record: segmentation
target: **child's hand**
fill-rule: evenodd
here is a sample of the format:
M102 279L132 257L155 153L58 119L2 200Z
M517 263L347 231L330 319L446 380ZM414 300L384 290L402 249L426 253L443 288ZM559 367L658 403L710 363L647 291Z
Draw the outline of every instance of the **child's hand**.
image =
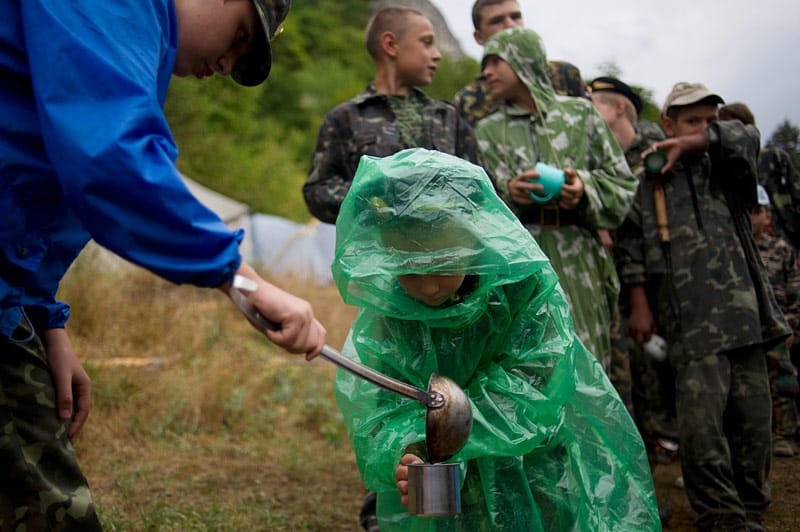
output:
M545 188L537 180L541 175L534 170L528 170L511 179L508 183L508 191L510 199L515 203L521 205L532 205L534 202L530 195L532 191L540 192Z
M585 190L584 183L573 168L568 167L563 170L566 176L564 184L561 189L559 205L562 209L569 210L573 210L577 207L584 195Z
M395 471L395 475L397 482L397 487L401 494L401 505L408 506L408 464L423 463L422 459L413 454L408 453L403 455L400 462Z
M644 288L640 285L629 286L630 315L628 322L628 332L630 337L637 343L642 344L648 341L656 331L655 321Z
M56 395L56 406L59 417L65 420L72 419L68 432L69 439L73 440L79 433L87 420L90 408L91 398L91 382L72 348L68 335L64 329L52 329L45 331L44 341L47 358L52 374Z
M705 152L708 148L708 140L703 133L697 133L695 134L683 135L662 140L652 145L649 149L642 153L642 159L652 152L659 150L666 154L667 160L659 173L665 174L675 163L687 154L699 154Z

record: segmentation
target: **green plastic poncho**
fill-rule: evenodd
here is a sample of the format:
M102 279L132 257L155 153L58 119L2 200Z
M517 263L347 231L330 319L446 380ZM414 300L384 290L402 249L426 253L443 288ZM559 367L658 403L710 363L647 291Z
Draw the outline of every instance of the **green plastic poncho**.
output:
M432 373L448 376L464 389L473 410L473 428L465 447L451 460L460 463L463 481L461 493L462 513L452 517L431 518L411 516L401 502L393 473L406 449L425 440L425 406L339 370L336 381L337 401L345 419L360 471L367 488L378 493L378 519L382 531L401 530L587 530L660 530L651 474L640 435L598 362L583 346L574 334L569 308L552 267L532 237L494 191L483 169L461 159L435 151L414 148L383 159L364 156L339 214L333 276L346 303L360 307L342 354L424 390ZM435 309L411 298L396 281L399 274L468 274L472 291Z

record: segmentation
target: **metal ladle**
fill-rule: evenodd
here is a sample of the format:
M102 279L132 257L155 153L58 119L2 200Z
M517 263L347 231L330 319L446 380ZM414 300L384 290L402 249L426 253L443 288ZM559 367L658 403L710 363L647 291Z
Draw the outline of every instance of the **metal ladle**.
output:
M470 404L463 390L452 380L434 373L430 377L427 391L392 378L347 358L328 345L324 345L320 354L329 361L359 377L387 390L403 395L426 406L426 443L429 463L443 462L457 453L467 441L472 425L472 413ZM257 287L252 281L244 277L237 275L229 292L231 298L246 317L256 328L264 330L279 330L280 326L264 318L241 290L252 291Z

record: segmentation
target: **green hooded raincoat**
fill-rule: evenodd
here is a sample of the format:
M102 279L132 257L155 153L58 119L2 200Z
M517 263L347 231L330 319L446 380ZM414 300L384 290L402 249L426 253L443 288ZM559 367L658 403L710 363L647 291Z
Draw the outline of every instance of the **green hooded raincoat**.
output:
M501 195L523 221L531 218L531 207L513 203L508 194L508 182L521 173L533 169L537 160L559 168L573 167L585 185L584 198L576 209L577 223L555 227L542 226L536 217L525 225L550 259L571 304L576 332L592 353L606 365L611 355L610 326L616 309L619 284L611 254L604 248L597 235L597 229L614 229L621 224L632 203L638 183L627 166L624 155L603 118L587 99L556 95L548 79L545 49L538 34L529 29L514 28L497 33L488 40L484 49L484 58L493 55L508 63L533 96L538 112L532 113L508 102L496 112L478 123L476 133L487 169L494 174Z
M452 460L462 466L461 514L449 518L412 517L401 503L393 473L406 449L425 440L425 406L340 370L336 380L337 401L346 421L360 471L368 489L378 492L378 516L381 530L558 530L657 530L660 526L650 471L640 435L600 366L574 334L569 308L553 268L532 237L495 193L483 169L461 159L435 151L413 148L383 159L363 156L337 221L337 248L333 266L334 279L346 303L361 307L343 350L345 356L425 390L432 372L449 377L465 390L473 411L473 427L466 445ZM472 290L437 308L412 299L399 285L398 274L467 274Z

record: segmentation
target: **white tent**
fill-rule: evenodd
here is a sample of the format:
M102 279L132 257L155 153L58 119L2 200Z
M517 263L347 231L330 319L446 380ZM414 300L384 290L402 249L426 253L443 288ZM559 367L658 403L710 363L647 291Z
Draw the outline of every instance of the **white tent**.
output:
M240 202L204 186L186 177L182 176L190 192L202 203L217 214L231 229L246 229L245 237L240 246L240 252L246 261L252 260L253 245L252 240L249 234L249 220L250 214L249 207L244 203Z
M315 220L306 224L300 224L278 216L263 214L250 214L248 206L202 185L184 176L187 187L201 202L212 210L232 229L245 228L245 237L240 248L243 258L263 271L273 275L296 275L308 278L320 285L326 285L332 282L330 267L333 260L335 245L335 226ZM91 241L82 254L91 254L91 263L102 268L119 268L132 265Z
M300 224L277 216L262 214L255 214L250 217L251 237L253 244L253 263L261 269L274 275L292 274L312 279L319 285L329 284L332 280L330 268L333 260L335 247L335 226L314 220L306 224Z

